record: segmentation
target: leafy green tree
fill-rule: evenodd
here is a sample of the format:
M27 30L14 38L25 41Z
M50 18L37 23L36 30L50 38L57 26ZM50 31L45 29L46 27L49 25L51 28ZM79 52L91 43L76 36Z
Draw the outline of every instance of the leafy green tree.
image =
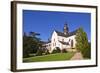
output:
M76 40L77 43L76 44L76 49L81 52L84 58L90 58L90 53L89 55L91 47L90 49L89 47L88 40L86 32L83 32L85 31L81 28L79 28L76 34L76 38L75 36Z
M23 57L29 57L29 54L34 53L36 53L40 46L41 48L42 45L40 41L40 38L37 37L37 35L40 35L34 32L30 32L29 34L24 33L23 38Z

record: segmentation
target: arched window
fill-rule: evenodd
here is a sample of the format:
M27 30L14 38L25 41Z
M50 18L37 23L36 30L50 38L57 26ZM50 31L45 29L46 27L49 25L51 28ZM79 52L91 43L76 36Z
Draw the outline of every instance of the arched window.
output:
M73 40L71 40L71 47L73 47Z
M54 41L55 43L55 38Z
M69 41L70 43L70 38Z

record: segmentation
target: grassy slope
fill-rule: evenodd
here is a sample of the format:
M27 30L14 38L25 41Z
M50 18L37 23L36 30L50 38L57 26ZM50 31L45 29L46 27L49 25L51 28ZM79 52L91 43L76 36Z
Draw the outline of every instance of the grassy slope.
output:
M23 59L23 62L33 62L46 61L55 61L68 60L75 54L71 52L68 53L60 53L52 54L41 56L32 57L26 58Z

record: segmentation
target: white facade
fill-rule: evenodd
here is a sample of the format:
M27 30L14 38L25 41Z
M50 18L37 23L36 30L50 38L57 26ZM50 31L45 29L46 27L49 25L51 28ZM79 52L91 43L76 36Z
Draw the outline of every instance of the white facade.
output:
M46 44L47 46L46 48L51 52L55 49L58 48L61 50L66 49L66 50L70 49L75 48L76 41L75 38L77 30L73 31L74 32L69 32L68 26L69 25L65 24L63 30L63 32L56 31L56 30L52 33L51 37L50 42ZM48 46L48 45L49 45L50 46Z
M58 47L62 50L63 49L75 48L76 41L75 38L76 35L74 35L67 37L60 36L55 32L57 31L54 31L51 38L51 52L57 47ZM64 44L62 43L68 43L68 45ZM72 43L72 41L73 41L73 42Z

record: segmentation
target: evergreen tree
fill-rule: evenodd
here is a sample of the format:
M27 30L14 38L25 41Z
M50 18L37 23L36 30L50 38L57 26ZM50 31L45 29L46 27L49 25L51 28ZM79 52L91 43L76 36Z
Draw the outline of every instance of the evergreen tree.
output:
M91 50L90 52L91 48L89 48L89 45L87 36L86 32L83 32L85 31L81 28L79 28L76 34L76 38L75 36L76 40L77 43L76 44L76 49L81 52L84 58L90 58L90 54Z

